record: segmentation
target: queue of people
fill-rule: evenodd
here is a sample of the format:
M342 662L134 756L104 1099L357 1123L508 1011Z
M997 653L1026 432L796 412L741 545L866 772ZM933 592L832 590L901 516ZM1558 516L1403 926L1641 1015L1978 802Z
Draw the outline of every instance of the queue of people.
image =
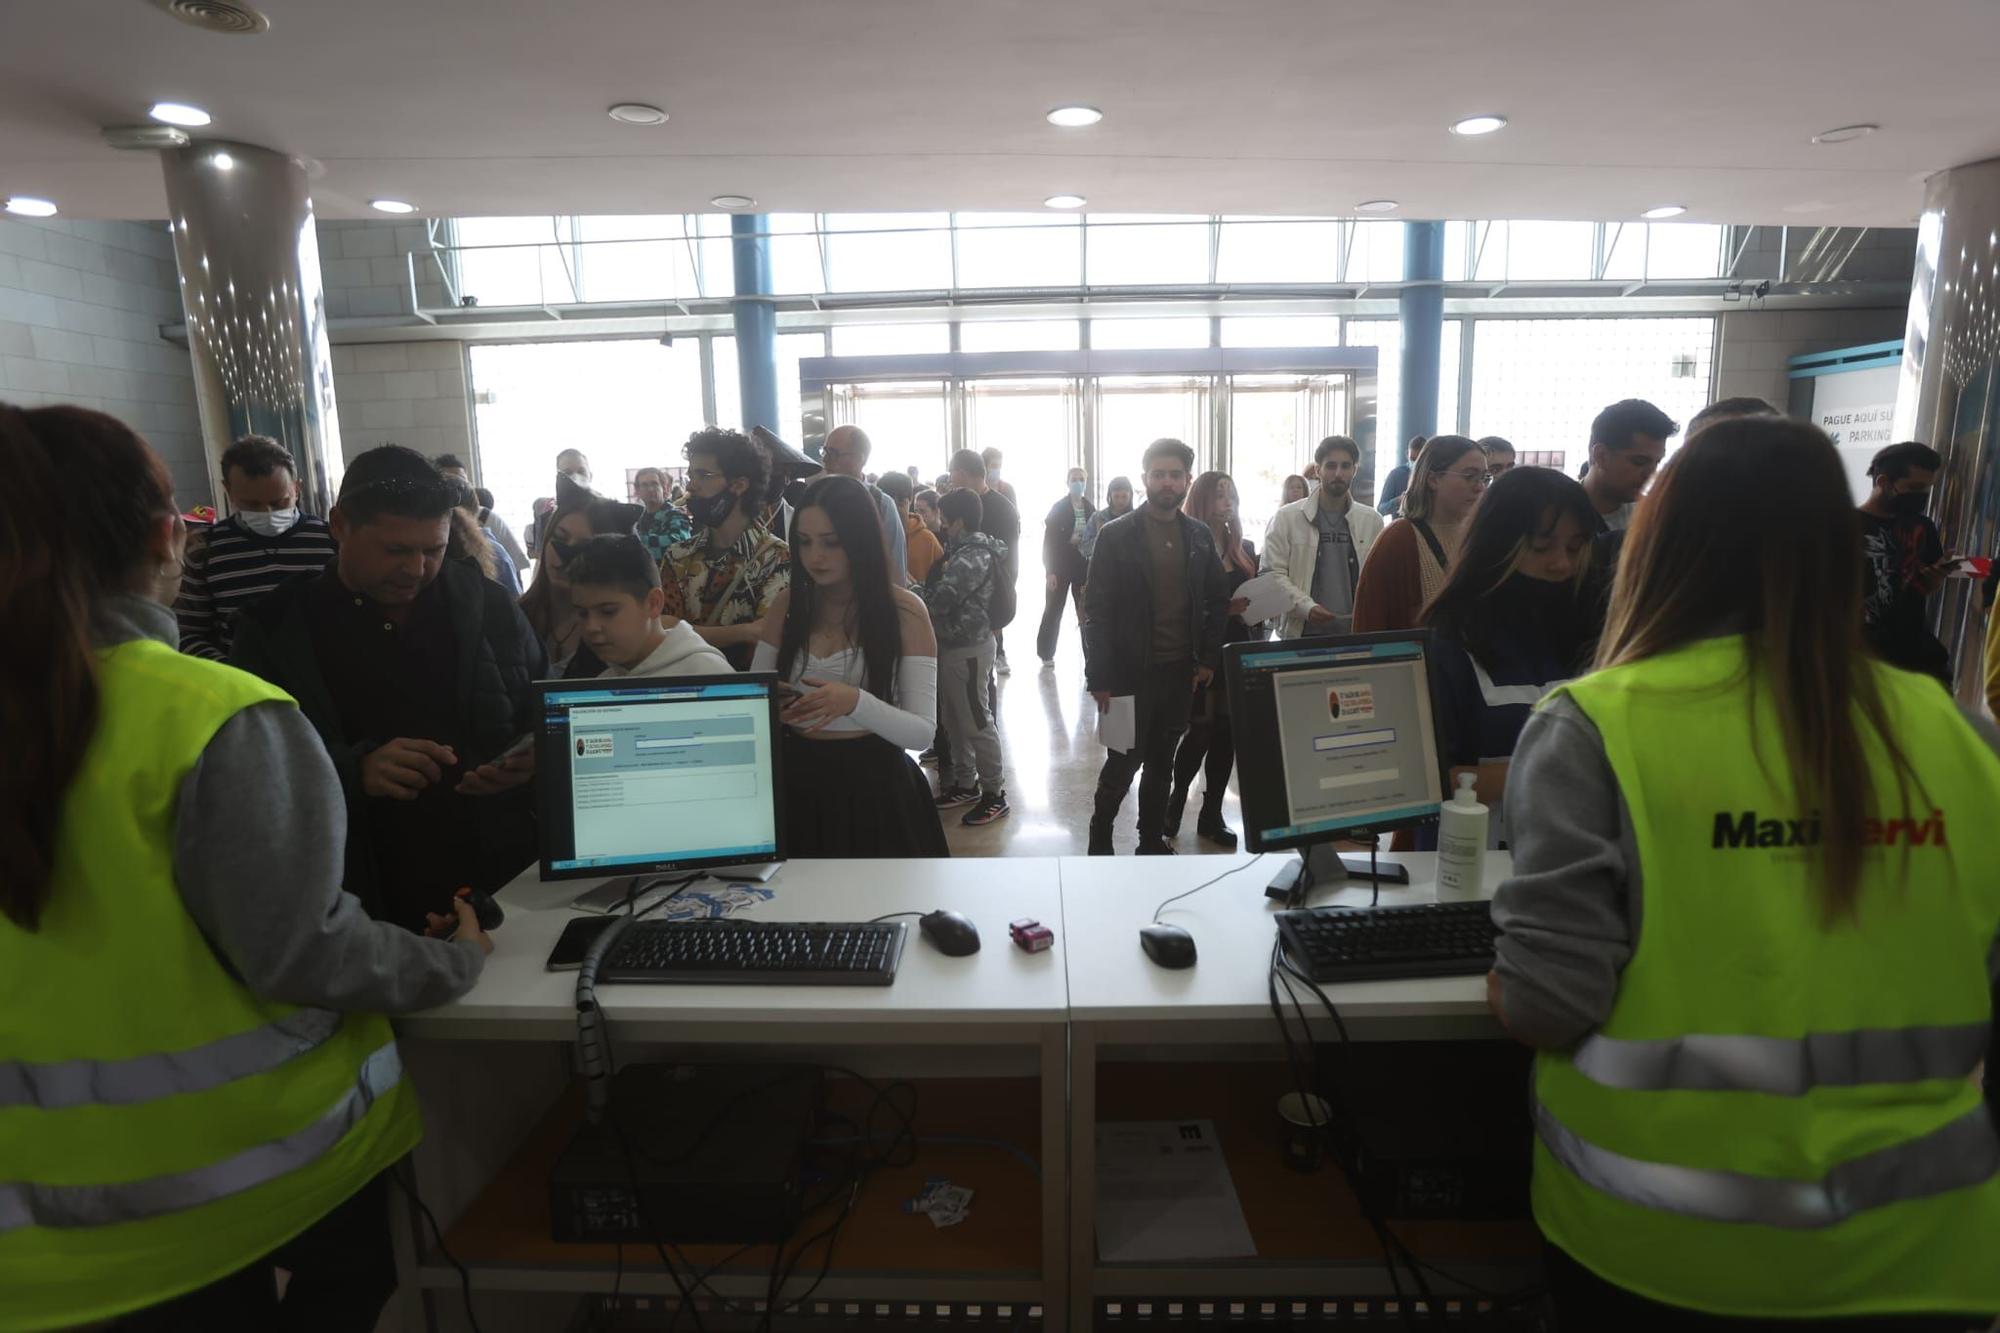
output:
M710 426L687 441L686 532L663 520L665 474L633 504L596 494L575 451L531 531L533 580L518 599L497 575L505 548L461 466L386 445L353 458L325 519L299 513L290 454L252 437L224 456L230 519L190 540L159 457L124 425L80 408L0 409L0 612L17 646L0 706L13 745L0 802L0 1071L26 1089L0 1167L30 1225L0 1233L0 1289L28 1310L136 1330L276 1326L307 1308L327 1327L368 1328L396 1283L384 1222L392 1167L422 1131L386 1020L463 994L492 947L462 892L500 888L533 860L534 680L769 671L781 681L787 836L794 856L949 856L940 810L975 828L1009 814L994 681L1016 581L1021 522L988 457L961 451L942 494L895 472L870 485L859 431L808 481L761 438ZM1176 439L1154 441L1096 509L1078 473L1044 519L1043 661L1078 598L1087 688L1101 710L1130 695L1135 743L1106 751L1088 824L1089 853L1103 855L1136 776L1138 854L1169 854L1201 774L1200 839L1234 848L1222 811L1235 745L1218 667L1227 642L1422 627L1431 631L1441 745L1453 778L1469 772L1514 865L1493 906L1501 937L1487 992L1495 1015L1536 1052L1534 1209L1559 1310L1585 1327L1669 1328L1691 1313L1817 1321L1876 1314L1942 1330L2000 1304L1986 1249L2000 1229L2000 1138L1972 1072L1987 1049L2000 949L2000 734L1969 721L1933 683L1953 676L1921 608L1956 564L1924 512L1942 460L1915 442L1880 451L1858 511L1830 441L1753 400L1706 409L1662 471L1672 420L1636 399L1598 415L1585 479L1524 465L1505 439L1417 441L1393 523L1354 499L1360 447L1329 436L1257 545L1242 532L1236 484ZM107 1178L79 1188L48 1174L49 1146L90 1137ZM78 1004L75 953L114 958L132 983ZM1277 626L1247 623L1243 585L1266 572L1291 600ZM157 1189L167 1150L182 1171L232 1171L229 1189ZM214 1110L195 1128L170 1104L192 1081ZM57 1257L104 1274L82 1309ZM941 740L936 790L912 755ZM42 1069L78 1071L38 1093Z

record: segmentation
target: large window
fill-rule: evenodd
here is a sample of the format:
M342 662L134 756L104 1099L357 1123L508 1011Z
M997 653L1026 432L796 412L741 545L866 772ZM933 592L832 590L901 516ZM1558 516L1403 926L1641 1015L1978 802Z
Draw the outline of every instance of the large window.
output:
M1378 350L1376 422L1374 426L1375 476L1378 480L1403 461L1409 432L1403 428L1400 397L1401 328L1396 320L1350 320L1346 326L1346 343L1351 346L1375 346ZM1447 318L1441 330L1439 397L1434 434L1458 432L1462 342L1462 321Z
M1701 318L1563 318L1477 321L1473 369L1471 412L1474 434L1505 436L1521 450L1564 450L1564 469L1574 475L1584 457L1592 419L1605 406L1625 398L1646 398L1682 424L1708 402L1716 320Z
M777 383L780 425L770 428L796 447L807 432L802 425L801 385L799 373L801 359L828 356L826 336L818 332L780 334L777 339ZM736 426L743 424L740 400L740 378L734 336L718 336L713 341L716 424Z

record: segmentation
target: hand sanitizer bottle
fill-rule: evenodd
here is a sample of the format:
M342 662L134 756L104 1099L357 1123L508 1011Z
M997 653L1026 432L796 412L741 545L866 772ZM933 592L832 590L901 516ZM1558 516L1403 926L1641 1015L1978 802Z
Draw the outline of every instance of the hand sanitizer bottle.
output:
M1442 806L1438 837L1437 897L1439 901L1469 901L1482 897L1483 857L1488 834L1489 808L1477 800L1474 773L1461 773L1453 798Z

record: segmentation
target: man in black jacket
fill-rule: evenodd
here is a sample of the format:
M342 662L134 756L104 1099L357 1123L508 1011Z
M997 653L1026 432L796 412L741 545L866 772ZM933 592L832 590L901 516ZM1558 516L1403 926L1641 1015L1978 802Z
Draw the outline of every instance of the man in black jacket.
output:
M1087 562L1081 551L1082 536L1095 507L1086 494L1087 476L1083 468L1071 468L1066 491L1045 517L1043 552L1047 589L1045 610L1038 633L1038 653L1044 667L1052 667L1065 600L1073 599L1081 626Z
M509 594L468 562L445 557L455 488L415 451L386 445L358 456L346 472L329 521L339 552L323 575L286 584L242 612L230 661L290 692L323 741L339 774L349 813L344 884L376 917L422 931L428 912L447 913L458 886L492 892L534 860L533 749L511 750L534 726L533 681L547 674L546 654Z
M1088 842L1090 855L1112 854L1112 826L1135 773L1143 766L1138 802L1139 855L1173 853L1162 832L1176 746L1189 721L1194 692L1208 684L1219 664L1228 598L1226 581L1208 529L1180 512L1190 485L1193 451L1180 441L1161 438L1148 447L1144 456L1145 505L1101 528L1088 569L1084 632L1087 686L1102 713L1116 696L1135 695L1136 743L1130 751L1109 750L1098 783Z

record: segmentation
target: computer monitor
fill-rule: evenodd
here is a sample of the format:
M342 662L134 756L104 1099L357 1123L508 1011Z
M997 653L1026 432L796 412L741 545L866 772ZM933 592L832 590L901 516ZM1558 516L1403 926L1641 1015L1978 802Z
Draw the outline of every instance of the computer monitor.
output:
M1252 852L1303 848L1301 860L1288 865L1271 887L1296 901L1311 884L1366 870L1333 855L1329 843L1427 823L1438 818L1445 793L1445 766L1437 735L1437 707L1428 663L1428 630L1231 644L1224 665L1235 737L1246 844Z
M540 869L543 880L638 876L779 862L785 858L779 707L775 674L766 673L687 677L646 677L537 682L540 723L536 775L540 813Z

